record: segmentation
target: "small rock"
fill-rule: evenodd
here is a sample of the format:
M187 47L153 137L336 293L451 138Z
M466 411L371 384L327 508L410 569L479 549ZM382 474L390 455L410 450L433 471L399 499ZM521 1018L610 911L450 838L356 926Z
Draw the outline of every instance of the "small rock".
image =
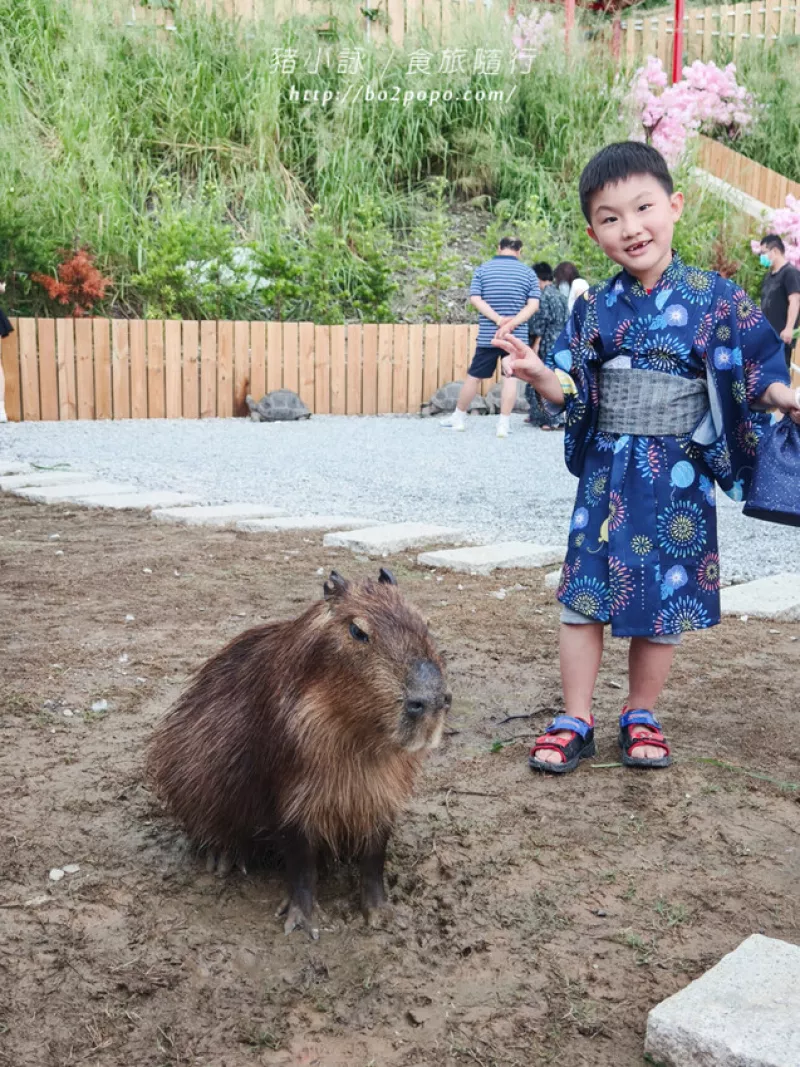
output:
M457 588L459 589L457 590L463 590L463 588L464 588L462 584L458 584Z
M55 556L62 556L64 555L64 551L62 550L58 550L55 552Z
M593 912L594 915L601 918L605 918L607 915L607 911L600 909L594 909Z
M792 641L793 642L798 640L797 636L793 636L790 636L790 641Z
M323 567L319 567L315 572L317 576L323 576L325 572Z
M65 872L63 869L55 868L49 871L49 879L54 882L59 881L64 878Z
M128 663L129 659L127 652L119 656L118 661L120 664L124 664Z
M623 688L622 684L618 682L614 681L608 681L607 684L612 688L619 690Z
M102 699L92 703L91 708L92 712L103 712L109 710L109 705L107 700Z
M125 622L131 622L135 621L135 616L131 614L127 614L125 617Z
M444 577L442 576L437 576L436 579L437 582L442 582L444 579Z
M749 621L749 615L745 614L741 616L740 617L740 621L745 622Z
M49 540L56 540L60 539L60 535L59 533L55 533L50 535L49 536Z
M70 709L68 708L64 708L62 714L66 717L72 717L74 716L74 712Z
M143 573L146 574L151 574L153 573L151 568L143 568Z
M503 587L500 590L492 592L489 595L500 600L504 600L506 597L506 591Z
M780 634L781 631L780 631L776 629L770 629L768 632L769 634L776 635Z
M68 874L72 874L76 873L80 871L80 865L73 863L64 866L63 871Z
M147 680L146 678L142 677L138 677L134 680L139 684L145 684Z
M175 577L180 577L180 573L178 570L174 570L174 572L173 572Z

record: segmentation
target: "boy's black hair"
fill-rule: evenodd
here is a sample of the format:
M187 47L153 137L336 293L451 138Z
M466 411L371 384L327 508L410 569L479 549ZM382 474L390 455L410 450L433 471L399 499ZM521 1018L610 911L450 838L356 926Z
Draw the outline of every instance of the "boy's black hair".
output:
M760 241L761 246L767 248L777 248L783 256L785 252L785 245L781 238L776 234L767 234Z
M540 282L553 282L553 271L551 265L546 262L541 262L533 264L533 270Z
M671 196L674 190L674 184L664 157L652 146L636 141L626 141L609 144L595 155L584 168L579 181L579 193L581 208L587 222L591 223L590 214L592 197L607 185L619 183L634 175L651 175L658 180L667 195Z
M501 250L506 249L510 249L517 252L521 250L522 246L522 240L515 237L503 236L499 242L499 247Z

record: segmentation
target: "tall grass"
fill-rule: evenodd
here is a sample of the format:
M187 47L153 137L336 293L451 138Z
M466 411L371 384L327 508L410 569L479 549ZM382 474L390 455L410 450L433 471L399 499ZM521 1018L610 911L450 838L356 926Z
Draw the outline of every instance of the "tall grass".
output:
M98 265L115 279L112 302L121 311L141 314L147 303L135 280L155 261L180 250L164 246L170 235L192 235L192 259L210 255L222 229L237 243L271 242L278 234L302 242L313 208L347 240L364 203L378 205L384 224L407 241L418 213L419 193L431 176L446 175L454 197L479 200L522 222L533 196L563 256L580 259L586 273L598 275L608 268L584 233L574 188L582 165L603 143L624 137L611 59L604 51L578 39L569 58L559 46L546 49L527 75L509 68L510 42L503 24L462 26L446 46L467 51L467 73L436 74L442 50L421 36L401 50L366 43L360 28L342 16L335 41L319 37L309 21L241 24L199 13L178 15L176 32L123 24L110 2L92 6L67 0L0 0L0 276L10 277L9 297L13 310L28 312L42 308L42 293L27 280L31 271L54 271L62 249L85 243L98 255ZM420 90L501 92L504 99L401 103L406 93ZM475 48L502 50L504 66L497 75L473 73ZM338 56L346 49L363 49L364 74L339 73ZM432 52L431 74L409 73L409 57L416 47ZM274 71L275 49L296 49L298 61L292 74ZM304 93L327 90L340 94L329 106L303 103ZM368 102L363 99L366 83L400 99ZM306 68L328 46L330 63L315 74ZM718 225L720 206L703 199L700 210ZM694 234L716 232L695 220Z

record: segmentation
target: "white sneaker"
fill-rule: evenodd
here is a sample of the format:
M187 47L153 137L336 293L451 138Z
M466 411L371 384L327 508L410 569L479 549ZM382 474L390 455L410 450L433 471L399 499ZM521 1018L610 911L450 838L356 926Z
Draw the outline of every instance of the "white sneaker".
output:
M0 423L8 422L7 414L4 408L0 407Z
M509 417L500 416L500 418L496 434L497 438L505 438L509 436L511 432L510 427L510 422Z
M440 424L442 428L449 429L459 432L465 431L466 427L466 413L463 413L456 409L451 416L443 420Z

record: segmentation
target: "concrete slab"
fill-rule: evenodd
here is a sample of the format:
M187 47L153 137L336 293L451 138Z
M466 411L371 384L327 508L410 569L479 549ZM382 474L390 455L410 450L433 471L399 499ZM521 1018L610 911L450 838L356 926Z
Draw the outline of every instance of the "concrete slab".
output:
M549 572L545 577L545 588L552 590L556 590L559 586L561 582L562 571L560 570Z
M20 488L46 486L50 486L85 483L93 480L93 476L88 473L65 471L31 471L33 472L0 477L0 490L9 491Z
M311 531L326 530L346 530L368 526L369 520L350 516L334 515L313 515L311 516L289 516L270 518L246 520L237 522L236 527L239 531L267 533L295 530L307 530Z
M430 543L462 544L470 540L462 529L415 522L377 525L370 528L355 529L350 532L337 532L326 535L323 540L323 545L331 547L343 547L371 556L379 556L422 547Z
M513 568L538 568L562 562L566 551L563 546L542 545L531 542L500 542L492 544L458 549L449 549L422 553L417 557L419 564L473 574L490 574L494 569Z
M199 525L222 526L235 525L237 521L246 519L265 518L284 515L286 510L257 504L204 505L158 509L153 511L152 518L158 522L175 523L189 525Z
M787 572L746 583L730 586L721 590L721 609L723 615L747 615L757 618L765 618L785 621L800 620L800 573Z
M2 477L32 472L32 468L29 464L22 462L8 460L4 461L0 460L0 477Z
M130 494L140 490L137 486L124 483L116 483L97 480L66 485L16 489L12 492L33 502L48 503L71 502L88 495L115 495Z
M197 499L186 494L168 491L142 491L118 496L110 495L86 495L74 502L87 507L100 507L112 509L132 509L147 510L182 504L190 504L197 503Z
M653 1009L648 1018L644 1050L655 1063L668 1067L798 1067L800 1059L800 947L759 935L753 935L701 977Z

